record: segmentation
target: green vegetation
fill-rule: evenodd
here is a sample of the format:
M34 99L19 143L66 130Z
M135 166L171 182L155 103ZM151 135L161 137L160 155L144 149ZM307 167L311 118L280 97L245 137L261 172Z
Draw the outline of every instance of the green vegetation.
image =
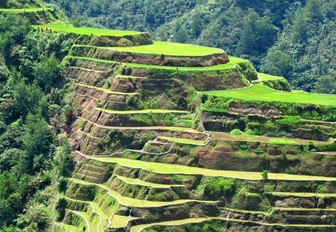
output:
M159 138L170 141L178 143L194 145L205 145L206 141L198 140L188 139L180 138L168 137L164 136L160 136Z
M130 221L136 219L128 216L125 216L115 215L112 217L111 226L113 228L120 228L125 227L128 223Z
M228 0L208 1L176 0L168 2L164 0L141 0L117 1L112 6L108 0L102 0L98 2L88 2L84 0L76 0L72 1L56 0L59 5L66 11L74 23L81 25L101 25L105 27L131 30L150 31L156 40L184 42L217 47L225 49L228 53L237 56L241 56L251 60L258 70L278 76L284 76L293 86L309 91L316 90L322 93L336 93L336 79L334 62L336 51L332 44L335 29L334 24L336 17L334 13L335 3L331 0L294 0L276 1Z
M30 12L43 11L48 10L48 8L24 8L20 9L6 8L0 8L0 12L5 12L20 13Z
M129 47L111 47L110 49L121 51L133 52L138 53L163 54L166 55L189 56L202 56L215 54L225 52L221 49L208 47L199 46L190 44L174 43L172 42L154 41L154 43L150 45L137 46Z
M299 143L293 140L285 138L273 138L268 141L272 144L277 144L284 145L289 144L294 145L298 145Z
M267 81L280 80L284 79L284 77L271 75L269 74L262 73L258 73L258 77L260 78L260 81Z
M135 110L121 111L115 110L111 110L99 108L96 109L100 110L105 111L105 112L113 114L152 114L150 113L157 114L171 114L169 113L178 114L186 114L190 113L188 111L174 110L155 109Z
M52 220L51 208L54 202L55 192L53 188L57 183L60 176L69 175L72 171L72 165L68 156L71 150L64 133L73 121L71 102L66 98L68 86L64 86L64 79L58 74L61 69L60 62L63 52L67 53L69 50L66 44L72 45L71 39L31 31L31 26L28 20L24 18L19 14L0 14L0 97L0 224L3 231L48 231ZM12 4L17 1L7 1Z
M210 71L221 70L230 69L234 68L234 65L237 64L243 63L247 63L248 61L241 58L235 57L230 57L230 62L223 64L213 66L199 67L186 67L168 66L150 65L146 64L126 63L122 63L129 67L147 68L149 69L151 68L156 69L171 70L180 71L178 70L185 71ZM66 58L70 58L95 61L114 64L118 62L108 60L98 59L94 58L86 57L69 56Z
M134 93L118 92L112 91L109 89L99 87L86 85L85 84L77 83L75 84L81 86L82 86L90 88L95 89L106 92L107 93L109 93L119 95L128 95L133 96L131 95L136 95L139 93Z
M71 25L57 24L47 24L43 25L33 26L36 28L41 28L48 29L54 31L60 31L78 34L88 35L103 36L120 36L133 35L140 34L140 32L133 31L117 30L102 29L98 28L80 27L75 27Z
M256 101L277 102L281 102L301 104L308 104L325 105L336 106L336 95L330 95L303 93L294 93L289 92L279 91L260 85L255 84L251 87L237 90L219 91L215 91L203 92L203 94L211 96L237 99L245 101Z
M172 185L167 185L159 184L143 181L139 179L130 178L122 176L117 176L117 178L125 182L130 183L134 185L138 185L151 187L158 188L170 188L171 186Z
M101 189L108 191L108 194L117 200L121 205L133 207L156 207L174 205L182 204L195 201L196 200L179 200L167 202L153 201L149 201L137 199L133 198L125 197L121 194L108 188L106 185L100 184L96 184L76 179L70 179L70 181L77 184L89 186L95 186Z
M171 164L148 162L119 158L105 158L91 158L95 160L108 163L116 163L121 165L125 167L138 168L149 170L156 173L167 174L175 174L196 175L200 175L216 177L222 177L242 179L258 180L262 179L260 173L256 172L233 171L219 170L215 170L202 168ZM336 180L336 178L319 176L296 175L277 173L269 173L269 179L282 180Z

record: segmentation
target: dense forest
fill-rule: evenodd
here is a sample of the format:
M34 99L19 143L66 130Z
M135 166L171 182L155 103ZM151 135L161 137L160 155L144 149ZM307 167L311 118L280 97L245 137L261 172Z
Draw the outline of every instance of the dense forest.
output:
M240 0L220 0L216 1L208 0L120 0L116 1L102 0L77 0L73 1L55 0L67 13L75 25L99 26L111 28L130 29L151 32L156 39L200 44L219 47L227 50L229 54L243 57L251 60L260 71L276 75L284 75L290 82L294 88L325 93L336 93L336 65L335 61L336 47L335 41L336 33L336 2L332 0L268 0L264 1Z
M67 47L64 41L71 42L50 34L33 31L28 20L16 15L0 16L0 224L5 231L44 231L50 227L52 219L52 211L54 203L55 188L58 177L66 175L71 171L70 162L67 157L71 149L66 136L68 128L72 119L72 108L70 102L66 99L67 87L59 74L62 68L60 62L63 52L67 52Z

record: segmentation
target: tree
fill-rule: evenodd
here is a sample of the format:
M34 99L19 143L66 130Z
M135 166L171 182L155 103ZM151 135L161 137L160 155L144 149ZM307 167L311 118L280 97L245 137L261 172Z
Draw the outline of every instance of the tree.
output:
M262 71L268 73L275 75L284 76L288 78L291 76L291 73L293 69L293 62L294 64L292 57L288 54L282 51L275 48L273 48L268 51L266 58L263 61L261 68Z
M318 78L316 85L315 90L320 93L332 94L336 94L336 70L333 70L329 75L325 75Z
M267 180L268 178L268 172L269 171L265 170L261 173L261 175L263 179L263 180Z
M39 86L46 92L50 92L51 88L54 87L59 77L59 74L61 70L61 66L59 60L56 58L54 53L49 57L43 57L40 62L38 62L34 63L33 68L33 73L35 77L35 83Z
M27 118L26 126L24 124L24 133L22 137L24 147L28 154L28 163L30 167L30 170L32 174L40 170L45 165L44 160L46 161L50 155L50 151L52 139L50 128L45 120L37 115L29 114Z

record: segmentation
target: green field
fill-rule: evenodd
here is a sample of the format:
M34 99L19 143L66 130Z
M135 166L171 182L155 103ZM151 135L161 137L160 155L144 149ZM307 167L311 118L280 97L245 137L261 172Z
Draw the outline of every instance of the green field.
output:
M260 81L267 81L280 80L284 79L284 77L271 75L269 74L262 73L258 73L258 78L259 76Z
M19 9L7 8L0 8L0 12L10 12L17 13L32 12L47 10L50 8L23 8Z
M304 104L310 104L323 105L336 106L336 95L326 94L306 93L296 92L298 93L292 92L287 92L275 90L265 86L256 84L249 88L245 88L237 90L219 91L213 91L203 92L203 94L211 96L231 98L236 99L248 101L256 101L279 102L293 103Z
M109 49L121 51L140 53L159 54L169 55L184 56L203 56L210 55L218 53L222 53L225 52L221 49L201 46L189 44L176 43L172 42L155 41L153 44L149 45L136 46L126 47L112 47Z
M133 31L117 30L113 30L97 28L81 27L73 27L72 25L54 24L47 24L43 25L33 26L36 28L40 27L41 28L45 28L50 29L53 31L61 31L78 34L89 35L94 34L92 35L99 36L117 36L136 35L141 33L139 32Z
M167 140L173 142L185 144L196 145L205 145L206 141L200 140L187 139L183 138L168 137L164 136L160 136L159 138Z
M115 163L125 167L145 169L156 173L165 174L175 174L196 175L200 175L216 177L223 177L240 179L255 180L261 180L262 178L261 173L257 172L232 171L230 170L217 170L202 168L181 165L173 164L150 162L120 158L91 157L90 159L108 163ZM269 173L268 175L269 179L282 180L300 180L305 181L311 180L336 181L336 178L331 177L315 176L301 175L297 175L281 173Z
M174 110L155 109L137 110L124 110L126 111L111 110L99 108L96 109L100 110L105 111L105 112L113 114L149 114L153 113L166 114L170 113L181 114L185 114L189 113L188 111Z
M127 63L122 63L130 67L154 69L171 70L178 70L176 69L183 71L209 71L218 70L231 69L233 68L235 64L243 63L247 63L248 61L241 58L235 57L231 57L230 55L230 60L228 63L224 64L202 67L184 67L170 66L150 65L145 64ZM87 57L71 56L67 56L67 58L69 58L87 60L99 62L108 63L112 64L119 63L114 61L101 59Z
M93 89L95 89L106 92L107 93L109 93L117 95L136 95L139 93L134 93L120 92L116 92L109 89L93 86L80 83L74 83L77 85Z

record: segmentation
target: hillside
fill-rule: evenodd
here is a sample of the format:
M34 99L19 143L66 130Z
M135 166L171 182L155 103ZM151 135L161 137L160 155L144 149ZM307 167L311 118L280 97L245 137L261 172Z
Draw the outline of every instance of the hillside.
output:
M210 0L185 1L177 0L119 0L111 4L109 0L95 1L89 1L77 0L73 1L55 0L55 2L61 6L76 25L138 30L150 32L156 40L168 40L191 43L222 48L232 55L241 56L251 61L258 70L275 75L284 76L294 88L325 93L336 93L335 54L335 45L332 39L336 37L335 32L336 8L335 1L329 0L283 0L279 1L269 0L265 1L229 0L214 1Z
M282 77L257 73L249 61L228 55L221 49L151 40L148 33L129 31L121 31L49 25L38 26L44 31L51 30L55 33L77 34L78 38L63 62L67 67L64 75L73 85L72 100L77 111L77 117L71 136L73 151L72 157L77 163L72 177L61 181L61 197L57 208L60 213L57 225L59 229L73 231L79 230L116 231L170 231L177 228L182 231L211 229L221 231L228 227L237 231L250 228L275 231L295 231L303 228L327 230L334 227L335 172L331 167L335 161L335 143L331 140L336 134L335 120L336 96L295 92L291 92L287 81Z
M0 27L1 44L0 75L0 191L0 224L10 231L129 231L133 232L148 231L324 231L336 231L336 115L336 95L312 93L292 90L288 81L280 75L270 75L257 71L249 60L234 56L222 48L157 40L146 31L109 29L93 27L76 27L68 22L57 8L51 5L37 10L32 6L25 8L1 8L0 15L4 22ZM181 11L187 11L206 1L182 2Z

